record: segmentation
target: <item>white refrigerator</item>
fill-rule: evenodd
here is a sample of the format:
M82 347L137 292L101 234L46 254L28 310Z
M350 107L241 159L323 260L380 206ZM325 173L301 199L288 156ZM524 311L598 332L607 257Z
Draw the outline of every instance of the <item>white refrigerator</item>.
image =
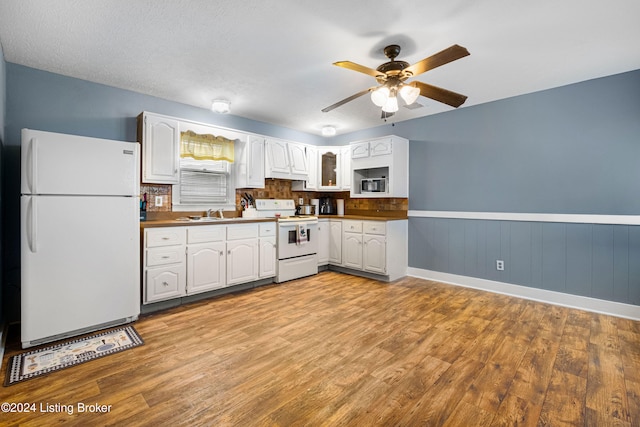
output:
M138 318L140 311L139 163L138 158L138 143L116 141L23 129L21 150L21 340L24 348L133 321Z

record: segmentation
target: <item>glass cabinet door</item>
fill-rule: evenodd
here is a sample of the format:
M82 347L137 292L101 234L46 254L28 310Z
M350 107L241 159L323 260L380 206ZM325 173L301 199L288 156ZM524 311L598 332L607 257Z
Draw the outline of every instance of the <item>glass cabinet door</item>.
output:
M321 155L321 187L337 187L337 154L330 152L326 152Z

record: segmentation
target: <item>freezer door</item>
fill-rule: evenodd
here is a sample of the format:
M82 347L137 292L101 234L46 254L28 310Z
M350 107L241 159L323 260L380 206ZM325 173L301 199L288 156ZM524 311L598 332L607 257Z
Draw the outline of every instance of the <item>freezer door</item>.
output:
M139 196L139 180L138 143L133 143L22 129L21 153L21 194L98 195L122 195Z
M21 328L23 344L54 336L84 329L129 317L138 318L140 305L139 246L139 229L138 202L135 197L21 196Z

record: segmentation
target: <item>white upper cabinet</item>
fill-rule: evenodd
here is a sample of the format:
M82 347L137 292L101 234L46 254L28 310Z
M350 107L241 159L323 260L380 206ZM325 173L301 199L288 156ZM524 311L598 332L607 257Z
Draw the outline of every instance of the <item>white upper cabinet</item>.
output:
M308 146L306 148L308 169L309 169L308 179L306 182L306 189L312 190L316 190L318 187L318 151L316 147Z
M392 154L393 142L392 136L370 141L366 141L354 143L351 144L351 159L359 159Z
M351 158L354 159L368 157L369 155L369 143L367 140L366 142L354 143L350 146L351 148Z
M297 180L306 180L308 177L308 168L305 149L305 146L302 144L274 139L266 139L265 146L266 153L265 172L265 178L275 178Z
M291 162L290 166L292 175L301 175L305 176L308 175L308 167L305 149L305 146L301 144L287 143L288 148Z
M392 154L392 150L393 144L391 138L383 138L385 139L374 140L369 143L369 155L372 157L384 155L388 155Z
M236 179L236 187L241 188L264 188L265 184L265 145L264 138L256 135L249 135L247 140L238 140L235 147Z
M142 159L142 183L174 184L178 183L179 177L179 151L180 137L179 120L170 118L145 112L141 116L143 122L139 125L141 129Z
M352 171L351 164L350 147L346 146L341 148L341 162L340 164L341 186L343 190L351 190L351 179Z
M369 198L392 197L403 198L408 197L408 140L395 136L389 136L371 140L354 142L350 144L351 155L350 176L351 187L350 192L350 198ZM370 183L363 187L363 180Z
M285 141L271 139L267 139L265 145L267 157L266 158L268 166L266 173L266 177L276 177L272 174L283 174L290 175L291 172L289 164L289 158L287 144Z

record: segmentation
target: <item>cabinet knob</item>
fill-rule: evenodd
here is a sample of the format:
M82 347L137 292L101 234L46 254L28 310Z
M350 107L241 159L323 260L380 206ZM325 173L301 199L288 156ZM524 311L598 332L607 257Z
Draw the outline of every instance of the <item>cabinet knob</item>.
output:
M219 254L221 256L223 256L223 251L220 251Z
M163 256L160 258L165 259L171 258L168 256Z
M165 287L168 287L169 286L168 282L164 281L163 283L162 281L162 285Z

